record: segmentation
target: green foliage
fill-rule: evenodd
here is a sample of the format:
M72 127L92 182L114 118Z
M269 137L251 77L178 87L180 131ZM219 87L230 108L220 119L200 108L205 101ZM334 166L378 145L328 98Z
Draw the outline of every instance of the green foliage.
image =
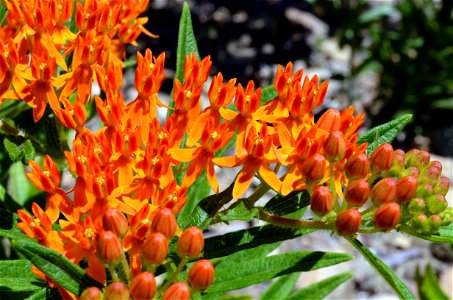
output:
M328 278L315 283L303 288L292 294L288 297L284 298L284 300L313 299L311 300L324 299L328 295L335 289L344 282L348 280L353 276L353 272L346 272Z
M440 227L438 232L434 234L428 235L418 233L413 231L409 228L403 227L402 230L404 232L410 234L419 238L427 240L432 242L441 243L453 244L453 223L450 224L445 226Z
M272 85L268 85L270 86L267 86L262 89L261 100L261 105L263 105L268 102L272 100L278 96L278 94L274 86Z
M5 5L2 0L2 2L0 2L0 25L3 25L3 21L4 22L6 18L8 13L7 9Z
M265 292L261 295L260 300L274 299L283 299L290 294L297 282L300 276L301 272L297 272L281 276L267 288Z
M379 145L386 143L391 143L393 140L412 119L412 115L408 114L401 116L396 119L381 125L375 127L371 129L364 134L360 136L358 140L358 144L368 142L367 153L368 155L372 153Z
M6 150L9 156L13 162L17 162L23 159L25 164L28 160L30 160L34 159L35 153L35 149L32 144L30 140L26 140L22 143L20 144L16 144L5 138L3 142L5 150Z
M306 207L310 204L310 195L307 190L301 191L293 192L286 196L281 196L283 195L278 194L268 201L264 207L264 210L274 215L283 216L294 212Z
M448 300L449 298L442 289L439 284L436 274L434 273L430 264L426 265L425 274L421 274L419 267L417 267L415 279L416 279L418 291L419 293L420 299L425 300L435 299L442 300Z
M303 251L301 252L289 252L271 256L252 258L239 264L230 264L220 265L216 267L216 276L213 285L208 288L207 293L216 293L229 291L238 289L261 282L271 279L275 277L296 272L314 270L346 261L354 257L349 254L308 251Z
M22 239L13 241L13 246L16 251L25 258L27 259L40 270L65 289L79 296L81 292L88 287L93 286L101 288L104 286L103 285L87 275L84 270L76 265L60 253L29 240Z
M365 246L358 240L354 238L346 238L367 260L375 269L387 282L391 287L397 294L397 295L403 299L415 299L414 295L410 291L408 287L395 275L393 271L374 254Z
M1 208L0 209L0 237L3 237L13 239L28 239L28 237L24 234L22 232L17 226L18 217L17 214L5 209Z
M4 260L0 262L0 291L20 292L29 291L35 291L40 290L47 284L37 277L31 270L32 264L27 260Z

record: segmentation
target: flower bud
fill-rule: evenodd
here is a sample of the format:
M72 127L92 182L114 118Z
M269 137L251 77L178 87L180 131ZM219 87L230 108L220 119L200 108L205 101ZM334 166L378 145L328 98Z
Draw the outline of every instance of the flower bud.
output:
M102 218L104 230L110 231L114 232L117 236L121 238L124 237L128 230L128 222L124 214L119 210L115 208L109 208L104 213Z
M210 285L211 285L214 280L214 267L209 260L199 260L191 267L188 273L188 278L192 288L196 290L202 290L206 289Z
M393 175L398 176L404 171L405 165L405 154L403 150L399 149L395 150L394 151L394 160L391 168L390 171Z
M306 159L303 164L302 167L302 172L304 176L305 181L308 183L315 183L322 179L324 177L326 165L326 160L323 155L318 154L314 154Z
M437 214L442 212L448 207L448 203L444 196L441 194L436 194L426 198L426 203L428 210L431 214Z
M370 167L370 163L366 154L362 153L356 153L350 157L345 165L345 169L347 177L350 179L361 178L365 178L369 173Z
M439 215L442 219L442 225L448 225L452 223L453 219L453 208L451 207L447 207L444 211L439 214Z
M167 239L172 239L174 236L177 229L177 226L176 219L171 209L167 208L162 208L158 214L154 217L151 228L152 232L159 232L163 234Z
M186 229L178 240L177 245L177 252L180 257L186 256L190 258L195 258L199 256L204 247L204 239L202 231L196 226L193 226Z
M80 300L101 300L104 298L100 289L96 287L88 287L81 295Z
M182 282L177 282L170 286L165 292L163 296L163 300L190 300L190 289L187 284L188 283Z
M323 147L324 149L324 156L328 161L333 162L340 160L344 156L346 148L346 145L343 133L340 131L332 131L327 138L325 142Z
M419 233L424 233L427 231L427 227L428 217L424 214L420 214L413 216L409 221L409 226L415 231Z
M375 172L380 172L389 170L392 166L394 161L394 154L393 147L389 144L383 144L376 148L375 151L371 154L370 158L372 170Z
M414 215L418 214L423 213L425 212L426 204L424 199L422 198L413 198L409 203L407 207L408 209L409 214Z
M418 186L416 193L416 197L420 197L423 198L431 196L434 192L434 189L432 185L428 184L422 184Z
M398 203L393 202L389 202L383 204L376 209L374 217L373 222L376 228L385 231L390 230L398 225L400 219L401 213L401 209Z
M370 185L369 184L366 180L362 179L357 179L350 182L349 183L346 189L345 194L346 201L347 201L349 205L354 206L361 206L366 203L370 195L371 191Z
M402 172L402 176L416 176L414 177L418 178L420 174L420 170L416 167L410 167L408 168Z
M351 236L355 234L359 229L361 224L361 216L360 212L356 209L347 209L338 215L336 219L336 229L339 234L343 236Z
M396 186L396 198L397 202L402 203L408 202L410 200L415 196L418 186L418 179L414 176L405 176L397 181Z
M166 237L162 234L158 232L154 232L147 237L144 243L142 253L145 262L150 265L157 266L161 265L166 258L168 254L168 242Z
M314 190L310 199L311 209L314 213L320 216L324 215L328 213L333 209L335 200L332 193L328 187L324 186L317 186Z
M437 232L442 224L442 219L439 215L435 214L429 217L427 223L427 230L425 233L431 234Z
M434 193L439 194L441 194L445 196L448 192L450 187L450 182L449 178L445 176L441 176L438 182L434 187Z
M111 264L116 263L120 258L122 254L122 246L120 241L117 235L111 231L102 231L99 235L96 246L96 253L100 260L106 263Z
M429 152L423 150L413 149L406 153L406 167L410 167L413 166L418 168L422 168L426 167L429 163L430 159L430 155Z
M432 166L430 165L422 174L420 177L420 181L423 183L427 183L433 186L437 185L438 182L441 176L442 168L440 168L436 166Z
M108 300L128 300L130 299L129 290L126 284L120 281L116 281L111 283L107 286L107 287L105 291L105 299Z
M148 272L142 272L133 278L130 285L130 294L133 299L141 299L145 300L152 299L156 293L156 282L154 277L152 273Z
M336 109L328 109L325 113L324 112L316 123L318 128L330 133L330 132L339 130L341 125L341 113Z
M371 198L374 203L380 204L392 201L395 199L396 193L396 180L392 178L385 178L378 181L372 189L371 194Z

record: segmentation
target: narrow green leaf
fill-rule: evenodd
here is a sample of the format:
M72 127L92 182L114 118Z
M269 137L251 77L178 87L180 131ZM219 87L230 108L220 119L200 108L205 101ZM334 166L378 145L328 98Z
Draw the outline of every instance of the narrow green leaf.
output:
M406 114L396 119L384 124L378 126L371 129L361 136L360 136L358 140L358 144L368 142L367 153L368 155L372 153L379 145L386 143L391 143L393 140L410 121L412 118L412 114Z
M273 225L265 225L263 226L250 228L212 237L205 239L204 256L207 259L226 256L235 252L259 246L259 245L268 244L291 239L317 231L314 229L300 229L284 228Z
M324 299L328 295L335 289L344 282L348 280L353 276L353 272L346 272L328 278L303 288L284 299L287 300L312 299L310 300Z
M58 296L56 295L51 295L56 292L55 291L51 289L47 288L42 288L42 289L37 291L28 297L23 300L39 300L54 299L58 299ZM57 291L56 293L58 293Z
M13 240L13 248L20 254L27 258L31 263L65 289L76 295L80 295L81 292L88 287L93 286L103 288L103 285L87 275L83 270L61 254L49 248L40 245L30 240Z
M412 230L408 227L404 226L401 227L401 231L419 238L438 243L442 243L453 244L453 223L450 224L445 226L441 226L439 229L438 233L427 235L418 233Z
M428 264L423 275L420 272L419 268L417 267L416 275L416 279L418 291L421 300L427 300L434 299L443 300L448 300L449 298L442 289L439 284L438 279L435 273L434 273L430 264Z
M278 96L278 94L274 86L272 85L270 85L263 88L262 87L261 102L261 106L266 103L272 100Z
M258 209L254 208L251 209L247 208L243 201L241 201L236 203L233 207L228 208L225 213L220 215L219 218L221 221L226 222L237 220L245 221L249 221L259 214Z
M190 53L195 53L197 59L200 59L196 40L194 35L190 11L188 4L185 1L184 3L181 16L179 25L178 40L177 48L176 67L176 72L175 76L182 84L184 81L184 63L186 56L192 54ZM168 107L175 107L175 103L173 99L171 99ZM173 110L169 109L167 115L167 117L171 115L172 111Z
M277 300L278 299L284 299L294 288L300 276L301 272L297 272L281 276L261 295L260 299L262 300L273 299ZM303 298L298 298L301 299Z
M183 217L179 217L181 214L178 216L178 225L183 229L187 228L191 226L196 226L200 228L201 229L205 229L206 226L207 228L208 219L210 218L207 212L198 206L196 206L191 214L187 215L187 214Z
M27 291L36 291L41 289L48 284L36 276L31 270L32 265L29 261L25 260L4 260L0 262L0 291L22 292Z
M310 194L305 190L301 192L293 192L286 196L281 196L283 195L278 194L268 201L264 207L264 211L265 210L269 213L280 216L289 214L308 206L310 203Z
M269 254L279 246L282 242L277 242L275 243L262 245L257 247L239 251L228 256L223 259L217 266L221 267L222 266L234 265L235 264L239 265L243 262L255 258L263 257Z
M9 171L10 171L9 184L11 188L9 192L13 200L22 208L26 202L33 197L40 193L29 180L25 174L25 166L21 162L17 162L12 164Z
M404 282L401 281L388 266L384 263L365 246L358 240L354 238L346 238L366 259L387 282L391 287L397 294L397 295L403 299L415 299L414 295L411 292Z
M214 292L212 293L224 292L238 289L269 280L275 277L296 272L313 270L347 261L353 258L351 254L321 252L313 251L303 251L301 252L292 252L271 256L256 258L241 262L241 264L226 265L216 267L216 275L213 285L208 288L207 293Z
M6 19L8 12L8 11L5 4L4 4L2 0L0 3L0 25L4 25L3 24Z
M359 15L359 23L363 23L362 24L376 21L384 17L392 16L393 15L398 13L398 11L396 7L392 5L380 5L373 7L370 9Z
M222 300L251 300L254 298L250 295L246 295L247 294L243 295L225 295L220 298Z

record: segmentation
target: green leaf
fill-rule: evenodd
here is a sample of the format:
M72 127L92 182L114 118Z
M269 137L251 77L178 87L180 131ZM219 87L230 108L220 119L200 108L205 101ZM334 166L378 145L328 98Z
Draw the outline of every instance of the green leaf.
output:
M254 258L244 261L239 264L230 264L216 267L216 274L214 282L208 289L207 292L217 293L229 291L238 289L269 280L275 277L296 272L313 270L347 261L353 258L351 254L321 252L313 251L303 251L301 252L290 252L282 254L264 257Z
M16 226L18 217L17 214L2 208L0 208L0 236L12 239L28 239L28 237Z
M38 291L37 291L30 296L24 299L27 300L41 300L52 299L56 299L60 298L58 294L57 296L55 293L59 293L58 291L54 291L57 289L44 288Z
M433 299L444 300L448 300L449 298L442 289L439 284L438 279L435 273L434 273L430 264L429 263L426 267L424 276L421 274L419 269L417 266L416 275L416 280L420 299L425 300Z
M300 276L301 272L297 272L281 276L269 287L266 290L260 297L261 300L274 299L284 299L292 291ZM303 298L298 298L301 299Z
M195 53L197 59L200 59L196 40L194 35L190 11L188 4L185 1L184 3L181 16L179 25L178 40L177 48L176 67L176 72L175 76L182 84L184 81L184 63L186 56L192 54L190 53ZM173 99L171 99L168 107L175 107L175 103ZM167 113L167 117L171 115L172 111L170 108Z
M5 138L3 143L4 145L4 147L8 154L10 158L13 162L16 162L22 159L23 156L24 158L24 153L20 146L10 141L6 138Z
M250 295L225 295L220 298L222 300L251 300L254 298Z
M263 226L250 228L212 237L205 239L204 256L207 259L226 256L235 252L256 247L260 245L274 243L291 239L317 231L314 229L300 229L284 228L273 225L265 225Z
M272 85L270 85L263 88L262 87L261 102L261 106L277 97L278 95L278 94L274 86Z
M357 143L360 144L367 142L369 144L366 151L368 155L372 153L379 145L386 143L391 143L398 134L408 124L412 118L412 114L406 114L398 118L389 122L378 126L371 129L364 134L359 138Z
M353 272L346 272L328 278L303 288L284 299L287 300L312 299L310 300L324 299L328 295L335 289L344 282L348 280L353 276Z
M248 209L243 200L235 203L233 207L228 208L225 213L220 215L219 218L222 221L227 223L230 221L238 220L245 221L249 221L259 214L258 209L256 208Z
M396 276L392 270L375 255L365 246L358 240L354 238L345 238L350 242L367 260L375 269L387 282L400 298L405 299L412 299L416 300L414 296L406 285Z
M32 265L29 261L25 260L2 260L0 263L0 291L22 292L27 291L34 291L41 290L47 284L36 276L31 270Z
M439 229L438 233L433 234L429 235L421 234L411 230L410 228L403 226L401 227L401 231L419 238L438 243L442 243L453 244L453 223L450 224L445 226L441 226Z
M21 162L17 162L12 164L9 171L10 171L9 184L11 188L9 192L10 195L16 204L17 203L22 208L26 202L33 197L41 193L35 187L29 180L25 174L25 166Z
M4 4L2 0L0 3L0 25L4 25L3 24L7 16L8 12L8 11L5 4Z
M13 246L16 251L27 259L40 270L69 292L79 295L84 290L89 287L94 286L99 288L103 288L103 285L87 275L83 270L61 254L49 248L40 245L30 240L13 240Z
M453 110L453 98L449 98L447 99L442 99L434 101L431 105L432 108L442 109L446 109Z
M191 214L186 214L182 215L183 211L178 215L178 225L183 229L187 228L191 226L196 226L203 230L207 227L210 217L207 212L198 206L196 206Z
M374 7L359 15L359 23L367 23L376 21L382 18L382 17L386 17L391 16L398 13L398 11L396 7L392 5L378 5Z
M217 266L226 266L235 264L239 265L243 262L254 258L263 257L267 255L277 248L281 243L280 241L275 243L262 245L257 247L239 251L228 256L223 259Z
M310 194L306 190L299 192L293 192L286 196L281 196L283 195L278 194L268 201L264 207L264 211L265 210L269 213L280 216L289 214L308 206L310 203Z

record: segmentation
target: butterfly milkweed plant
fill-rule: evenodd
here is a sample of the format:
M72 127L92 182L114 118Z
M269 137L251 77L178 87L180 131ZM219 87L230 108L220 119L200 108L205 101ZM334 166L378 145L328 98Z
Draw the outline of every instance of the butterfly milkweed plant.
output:
M0 261L0 289L16 299L221 299L225 293L279 277L263 295L263 299L305 299L322 298L353 276L353 272L340 273L298 290L293 290L294 282L283 275L323 268L353 259L353 254L315 251L300 251L270 254L281 242L322 230L345 239L364 256L401 299L414 299L412 292L380 259L358 240L357 236L393 231L440 243L452 243L452 211L445 198L451 182L442 174L442 164L431 160L428 152L416 149L406 152L392 147L391 142L412 116L406 115L358 135L366 116L354 112L353 105L342 110L330 109L315 117L313 111L322 105L329 84L294 68L292 62L276 67L273 85L261 88L252 81L245 83L224 79L221 73L211 76L211 57L200 57L194 35L188 5L183 5L177 49L177 64L170 101L164 101L159 93L165 76L165 55L148 49L136 55L136 61L126 60L125 50L141 35L158 38L143 26L149 20L142 16L148 6L148 0L2 0L0 16L0 163L1 236L10 239L15 259ZM203 231L216 224L236 221L260 220L261 225L205 238ZM123 92L123 69L135 67L135 99L125 99ZM159 117L162 110L167 112L166 118Z

